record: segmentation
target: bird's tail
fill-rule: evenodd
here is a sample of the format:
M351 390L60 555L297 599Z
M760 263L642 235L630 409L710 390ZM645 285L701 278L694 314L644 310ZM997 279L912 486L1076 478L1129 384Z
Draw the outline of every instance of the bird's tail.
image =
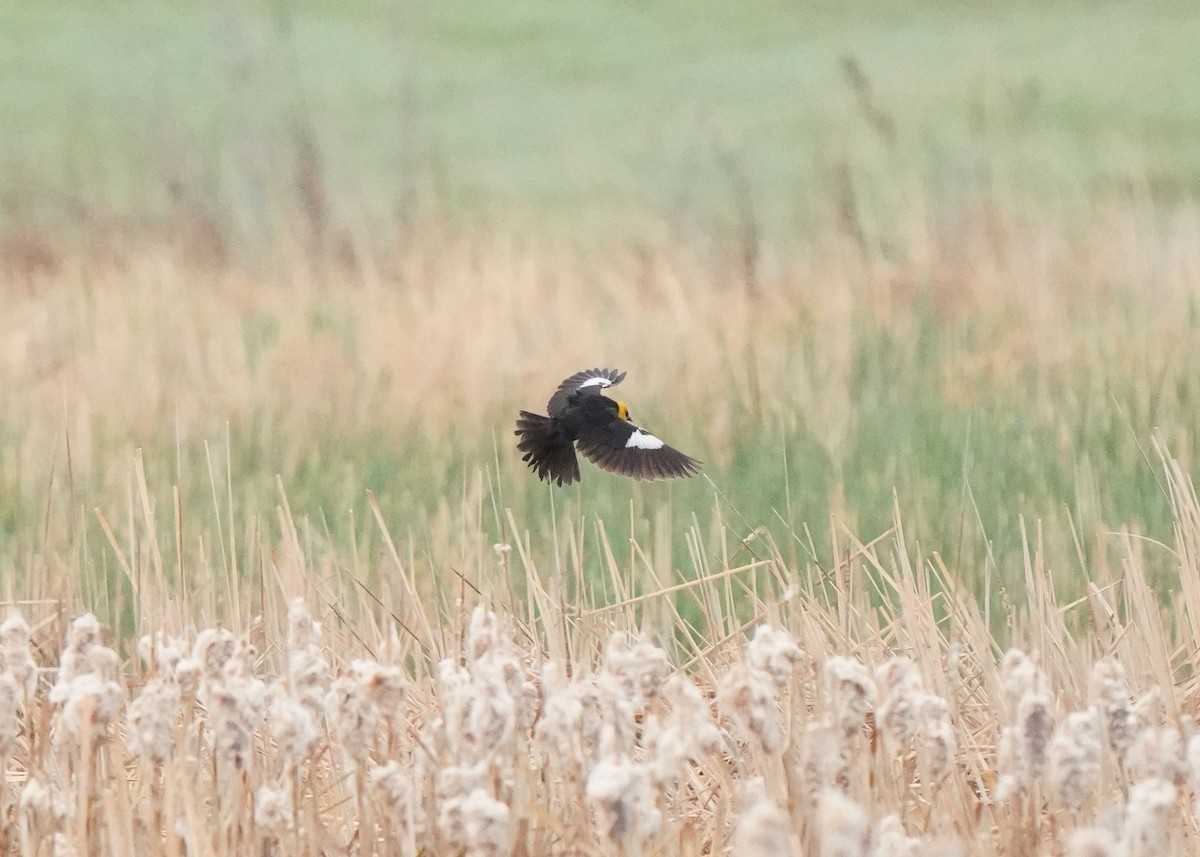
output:
M553 419L524 411L520 411L515 434L519 437L518 449L524 453L523 458L543 481L556 481L560 486L580 480L580 473L573 442L558 426Z

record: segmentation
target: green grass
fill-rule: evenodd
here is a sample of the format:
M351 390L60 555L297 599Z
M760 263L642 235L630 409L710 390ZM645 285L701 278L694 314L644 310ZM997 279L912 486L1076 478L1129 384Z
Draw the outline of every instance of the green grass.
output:
M764 226L778 235L813 224L812 196L825 184L830 163L850 162L862 191L883 212L917 179L935 178L957 196L982 181L1029 189L1048 199L1077 198L1080 189L1149 181L1163 193L1191 193L1200 185L1200 91L1189 83L1200 76L1200 12L1190 3L907 4L867 3L650 4L521 2L486 6L456 1L429 5L301 3L290 4L52 3L10 5L0 12L0 126L8 130L0 183L14 212L61 220L74 199L138 218L164 212L167 180L178 181L203 204L261 226L291 184L293 128L311 127L324 158L322 176L336 211L385 218L415 189L468 219L622 233L650 215L677 224L721 225L733 209L732 168L745 176ZM853 55L869 78L875 104L896 123L893 145L873 134L840 62Z

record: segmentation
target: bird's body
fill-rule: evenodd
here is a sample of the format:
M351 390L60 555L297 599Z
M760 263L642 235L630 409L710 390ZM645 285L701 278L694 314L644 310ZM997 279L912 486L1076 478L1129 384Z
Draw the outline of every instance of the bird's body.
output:
M591 461L602 468L637 479L665 479L692 475L699 470L699 463L631 422L627 405L602 395L601 391L622 381L625 374L610 369L592 369L577 373L564 381L549 401L547 417L521 410L517 423L518 449L524 453L523 458L541 479L563 485L577 481L580 477L575 448Z

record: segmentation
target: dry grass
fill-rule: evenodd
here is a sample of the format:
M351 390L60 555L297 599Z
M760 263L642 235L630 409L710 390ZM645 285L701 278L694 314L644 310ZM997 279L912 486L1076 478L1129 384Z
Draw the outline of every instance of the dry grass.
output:
M954 210L917 197L885 243L867 248L838 231L820 235L790 256L763 254L747 283L739 249L683 247L664 239L602 251L508 238L423 233L383 252L363 238L341 263L285 251L260 268L192 255L164 240L56 255L53 264L4 278L5 313L0 322L0 430L10 443L0 467L0 513L36 552L69 551L75 543L57 531L42 545L27 537L62 519L46 507L113 510L129 506L130 454L140 447L155 490L177 485L193 510L231 477L255 509L273 502L276 474L305 510L360 508L363 483L379 492L385 511L417 520L481 468L516 509L532 495L507 441L513 411L539 405L559 378L585 364L610 363L630 371L626 389L634 414L707 462L709 475L755 526L782 514L818 522L830 511L871 531L887 524L892 488L900 490L917 536L983 564L991 541L1012 573L1020 569L1015 512L1048 519L1070 502L1080 517L1053 529L1114 530L1131 521L1161 537L1142 491L1154 488L1144 450L1156 429L1185 463L1193 458L1200 345L1193 319L1200 264L1200 220L1194 207L1155 208L1124 201L1096 207L1085 229L1036 214L1009 215L984 202ZM683 498L685 512L707 509L712 497L700 490ZM1075 561L1070 538L1055 543L1057 558ZM964 487L974 493L983 521L960 501Z
M261 575L196 562L183 593L161 578L161 557L133 587L143 639L130 653L92 618L47 600L22 602L1 630L0 751L5 761L3 854L89 853L642 854L848 855L969 854L1171 855L1193 853L1198 843L1193 807L1200 784L1200 736L1195 727L1200 609L1200 503L1182 470L1164 461L1175 510L1179 593L1165 611L1145 581L1141 544L1124 539L1122 573L1074 604L1058 604L1035 541L1026 555L1030 605L1009 617L1018 648L1001 652L972 593L907 544L900 524L867 545L839 530L837 559L825 568L792 566L768 537L722 531L725 553L710 555L692 534L701 575L681 582L634 544L632 566L618 564L602 529L592 539L567 526L561 553L520 539L491 548L491 567L451 600L386 543L378 589L369 592L356 577L362 559L303 544L286 509L280 511L285 538L256 543ZM565 594L573 573L589 562L603 566L616 597L603 604ZM205 625L222 600L235 630Z
M2 600L19 616L2 629L0 853L719 854L1070 854L1191 854L1200 742L1195 733L1200 624L1200 509L1187 474L1196 451L1200 221L1193 207L1097 206L1086 229L983 205L949 213L918 200L889 247L831 232L794 257L758 258L748 281L744 254L658 242L603 254L571 247L431 233L386 252L351 246L338 262L297 252L258 268L152 240L117 253L39 251L37 266L8 265L0 333ZM673 441L705 458L710 481L627 493L597 473L579 493L545 494L508 448L509 414L543 399L562 374L602 361L628 369L644 419L671 423ZM1039 427L989 470L1066 468L1075 478L981 505L983 485L952 483L950 502L921 467L959 467L957 456L893 446L911 412L916 436L934 435L951 413L998 420L1011 413ZM824 457L832 499L815 515L772 456L789 457L803 441ZM1019 523L1017 549L1004 554L988 536L988 507L1073 503L1068 516ZM1111 520L1132 466L1153 471L1170 536L1153 530L1152 508ZM857 502L879 494L889 520L864 527Z

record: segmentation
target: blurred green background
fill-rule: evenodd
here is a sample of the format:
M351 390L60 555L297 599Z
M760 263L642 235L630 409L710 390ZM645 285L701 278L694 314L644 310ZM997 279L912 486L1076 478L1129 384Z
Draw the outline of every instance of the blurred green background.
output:
M381 225L433 205L457 219L606 235L642 228L647 217L700 231L733 216L740 194L751 196L761 226L779 239L808 228L819 215L809 203L828 172L848 163L858 190L884 210L906 183L917 181L959 191L986 170L986 181L1063 202L1107 186L1146 181L1159 194L1192 195L1200 182L1200 6L1192 2L750 2L437 2L123 2L69 3L54 1L0 7L0 186L9 218L67 219L98 207L123 218L161 214L182 191L197 205L237 214L246 230L264 226L293 178L289 148L315 146L331 207Z

